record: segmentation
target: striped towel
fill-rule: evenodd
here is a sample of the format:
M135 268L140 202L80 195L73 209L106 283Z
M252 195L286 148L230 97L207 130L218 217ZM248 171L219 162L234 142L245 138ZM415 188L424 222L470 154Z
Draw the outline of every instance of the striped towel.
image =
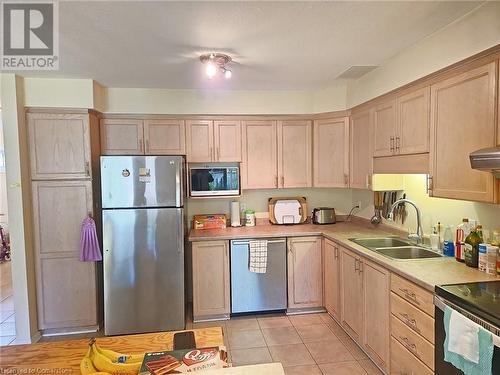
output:
M268 248L267 240L253 240L249 242L249 271L255 273L266 273L267 269L267 246Z

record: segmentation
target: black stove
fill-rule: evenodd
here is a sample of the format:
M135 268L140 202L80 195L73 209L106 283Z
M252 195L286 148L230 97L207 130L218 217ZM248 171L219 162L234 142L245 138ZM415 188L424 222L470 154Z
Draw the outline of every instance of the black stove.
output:
M500 280L495 281L481 282L436 286L436 294L476 316L497 327L500 327Z

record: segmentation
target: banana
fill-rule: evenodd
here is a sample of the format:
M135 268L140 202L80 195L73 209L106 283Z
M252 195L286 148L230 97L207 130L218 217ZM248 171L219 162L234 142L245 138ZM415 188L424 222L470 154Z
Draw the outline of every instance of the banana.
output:
M90 358L93 364L97 371L111 373L109 374L124 375L137 375L142 363L143 362L125 363L115 363L109 358L103 355L103 354L96 350L94 343L90 348Z
M89 345L89 348L85 356L82 360L80 364L80 370L82 375L88 375L96 373L98 371L94 366L90 357L91 352L91 348Z
M134 363L138 363L136 362L142 363L144 358L144 354L131 354L129 355L116 352L108 349L104 349L99 347L94 341L92 345L95 351L101 354L109 359L114 363L127 363L125 364Z

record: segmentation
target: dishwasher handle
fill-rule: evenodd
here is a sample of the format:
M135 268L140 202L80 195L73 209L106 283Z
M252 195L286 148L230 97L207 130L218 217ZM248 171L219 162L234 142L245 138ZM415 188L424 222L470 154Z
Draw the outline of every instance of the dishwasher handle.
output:
M234 240L230 242L232 243L230 244L235 245L249 245L250 243L250 241L240 241ZM283 239L281 240L268 240L267 243L270 244L281 243L285 243L285 240ZM256 240L258 240L257 238Z

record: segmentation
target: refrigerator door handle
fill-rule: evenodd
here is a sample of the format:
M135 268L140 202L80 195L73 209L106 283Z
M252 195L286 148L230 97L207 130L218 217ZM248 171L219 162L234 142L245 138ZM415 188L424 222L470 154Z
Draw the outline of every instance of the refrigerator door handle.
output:
M183 215L179 215L177 218L177 228L178 248L178 254L182 254L183 244L184 240L183 231Z
M183 204L182 200L183 198L183 170L184 170L183 166L184 162L178 162L176 166L176 206L180 208Z

